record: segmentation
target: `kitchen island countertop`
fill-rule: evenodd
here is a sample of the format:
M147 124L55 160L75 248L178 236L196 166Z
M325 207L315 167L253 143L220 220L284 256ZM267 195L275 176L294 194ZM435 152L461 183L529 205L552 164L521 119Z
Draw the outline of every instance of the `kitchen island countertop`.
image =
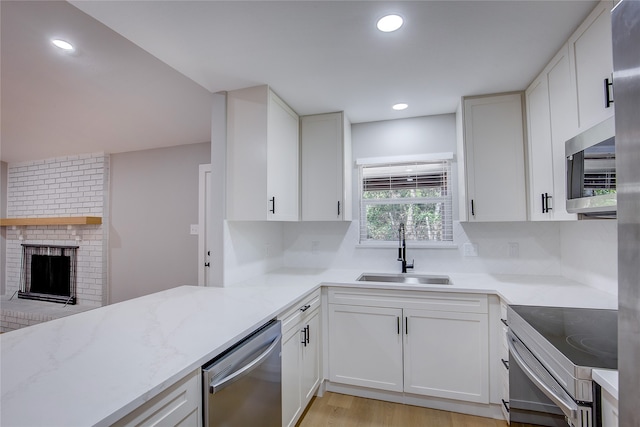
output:
M47 322L0 335L1 412L0 425L5 426L104 426L112 424L221 352L322 284L356 287L497 294L509 304L548 305L601 308L617 308L617 296L561 277L473 274L449 274L453 285L403 285L384 283L365 283L356 281L362 270L307 270L284 269L223 288L183 286ZM443 272L424 272L431 275Z

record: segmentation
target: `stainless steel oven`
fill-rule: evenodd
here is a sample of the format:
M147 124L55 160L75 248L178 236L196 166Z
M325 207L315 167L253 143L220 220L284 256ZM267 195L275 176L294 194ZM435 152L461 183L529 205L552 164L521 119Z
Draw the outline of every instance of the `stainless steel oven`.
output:
M591 378L592 368L617 369L617 310L528 306L509 306L507 313L509 354L509 395L510 421L514 427L521 423L529 425L561 427L601 427L599 401L600 388Z

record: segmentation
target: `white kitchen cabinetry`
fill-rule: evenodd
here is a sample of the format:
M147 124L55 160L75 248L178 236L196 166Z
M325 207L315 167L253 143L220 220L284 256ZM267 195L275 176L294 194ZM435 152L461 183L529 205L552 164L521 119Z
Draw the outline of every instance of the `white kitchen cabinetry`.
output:
M283 340L282 345L282 403L283 423L284 427L294 426L315 393L320 383L320 349L321 345L320 316L320 291L318 290L297 303L281 316Z
M135 410L124 418L113 424L113 427L125 427L161 426L172 427L176 426L187 427L202 426L202 399L201 370L197 369L192 373Z
M509 359L508 340L507 335L508 331L507 318L507 305L502 299L499 303L499 319L493 319L492 327L497 331L498 343L496 343L496 351L493 356L495 358L492 365L497 373L495 376L498 382L497 387L498 394L497 401L491 403L499 403L505 420L509 421Z
M339 112L301 117L301 129L302 221L350 221L352 217L351 208L352 200L351 129L351 125L343 112Z
M523 104L523 94L519 92L504 94L464 98L460 109L462 132L459 136L458 155L462 157L461 166L461 194L460 221L488 222L493 221L523 221L527 220L524 149Z
M329 380L334 383L478 403L489 403L488 329L487 295L431 293L405 291L332 288L328 292L329 310Z
M568 43L572 74L572 82L577 96L578 130L583 131L614 115L613 104L607 105L606 100L606 93L612 94L612 88L605 89L605 78L611 82L612 67L612 43L611 20L610 12L613 7L613 1L601 1L569 39Z
M405 319L404 340L404 392L481 403L488 403L488 338L487 333L488 323L486 313L471 313L405 309L403 314Z
M618 406L618 399L602 387L601 401L602 421L602 425L608 427L618 427L619 423Z
M565 45L529 87L526 91L526 104L528 137L527 144L528 152L529 192L529 219L533 221L558 220L573 220L577 218L575 214L566 213L566 190L565 141L572 136L577 128L577 119L575 103L575 94L572 90L569 63L568 45Z
M299 220L299 119L296 113L266 85L231 91L227 95L227 220L255 220L295 221Z
M329 357L330 381L340 383L391 391L403 392L403 384L402 309L385 307L330 304L329 309Z

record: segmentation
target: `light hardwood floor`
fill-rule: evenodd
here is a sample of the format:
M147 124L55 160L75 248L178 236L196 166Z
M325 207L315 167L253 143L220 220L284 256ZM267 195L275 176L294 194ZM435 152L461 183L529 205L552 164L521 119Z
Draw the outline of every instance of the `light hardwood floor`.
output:
M505 421L437 410L356 397L336 393L326 392L322 398L315 397L311 404L297 425L299 427L354 427L358 426L375 427L411 427L415 426L426 427L509 427Z

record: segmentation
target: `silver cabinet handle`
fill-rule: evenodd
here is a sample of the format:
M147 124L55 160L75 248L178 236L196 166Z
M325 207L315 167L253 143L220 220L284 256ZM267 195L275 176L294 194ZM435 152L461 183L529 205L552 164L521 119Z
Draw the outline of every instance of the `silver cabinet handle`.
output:
M257 367L275 351L278 350L281 340L281 336L278 336L269 346L267 349L252 361L238 370L228 375L216 382L210 384L209 389L210 394L215 394L234 382L247 375L254 369Z
M577 419L578 406L568 394L562 390L555 390L548 384L557 382L553 378L537 360L533 356L527 357L528 363L523 359L526 357L521 354L516 347L520 346L524 347L524 345L520 344L518 339L510 331L508 334L508 345L510 353L515 361L522 369L527 376L542 392L560 408L571 421ZM534 372L530 364L536 366L538 372ZM530 353L527 349L523 347L523 351Z

